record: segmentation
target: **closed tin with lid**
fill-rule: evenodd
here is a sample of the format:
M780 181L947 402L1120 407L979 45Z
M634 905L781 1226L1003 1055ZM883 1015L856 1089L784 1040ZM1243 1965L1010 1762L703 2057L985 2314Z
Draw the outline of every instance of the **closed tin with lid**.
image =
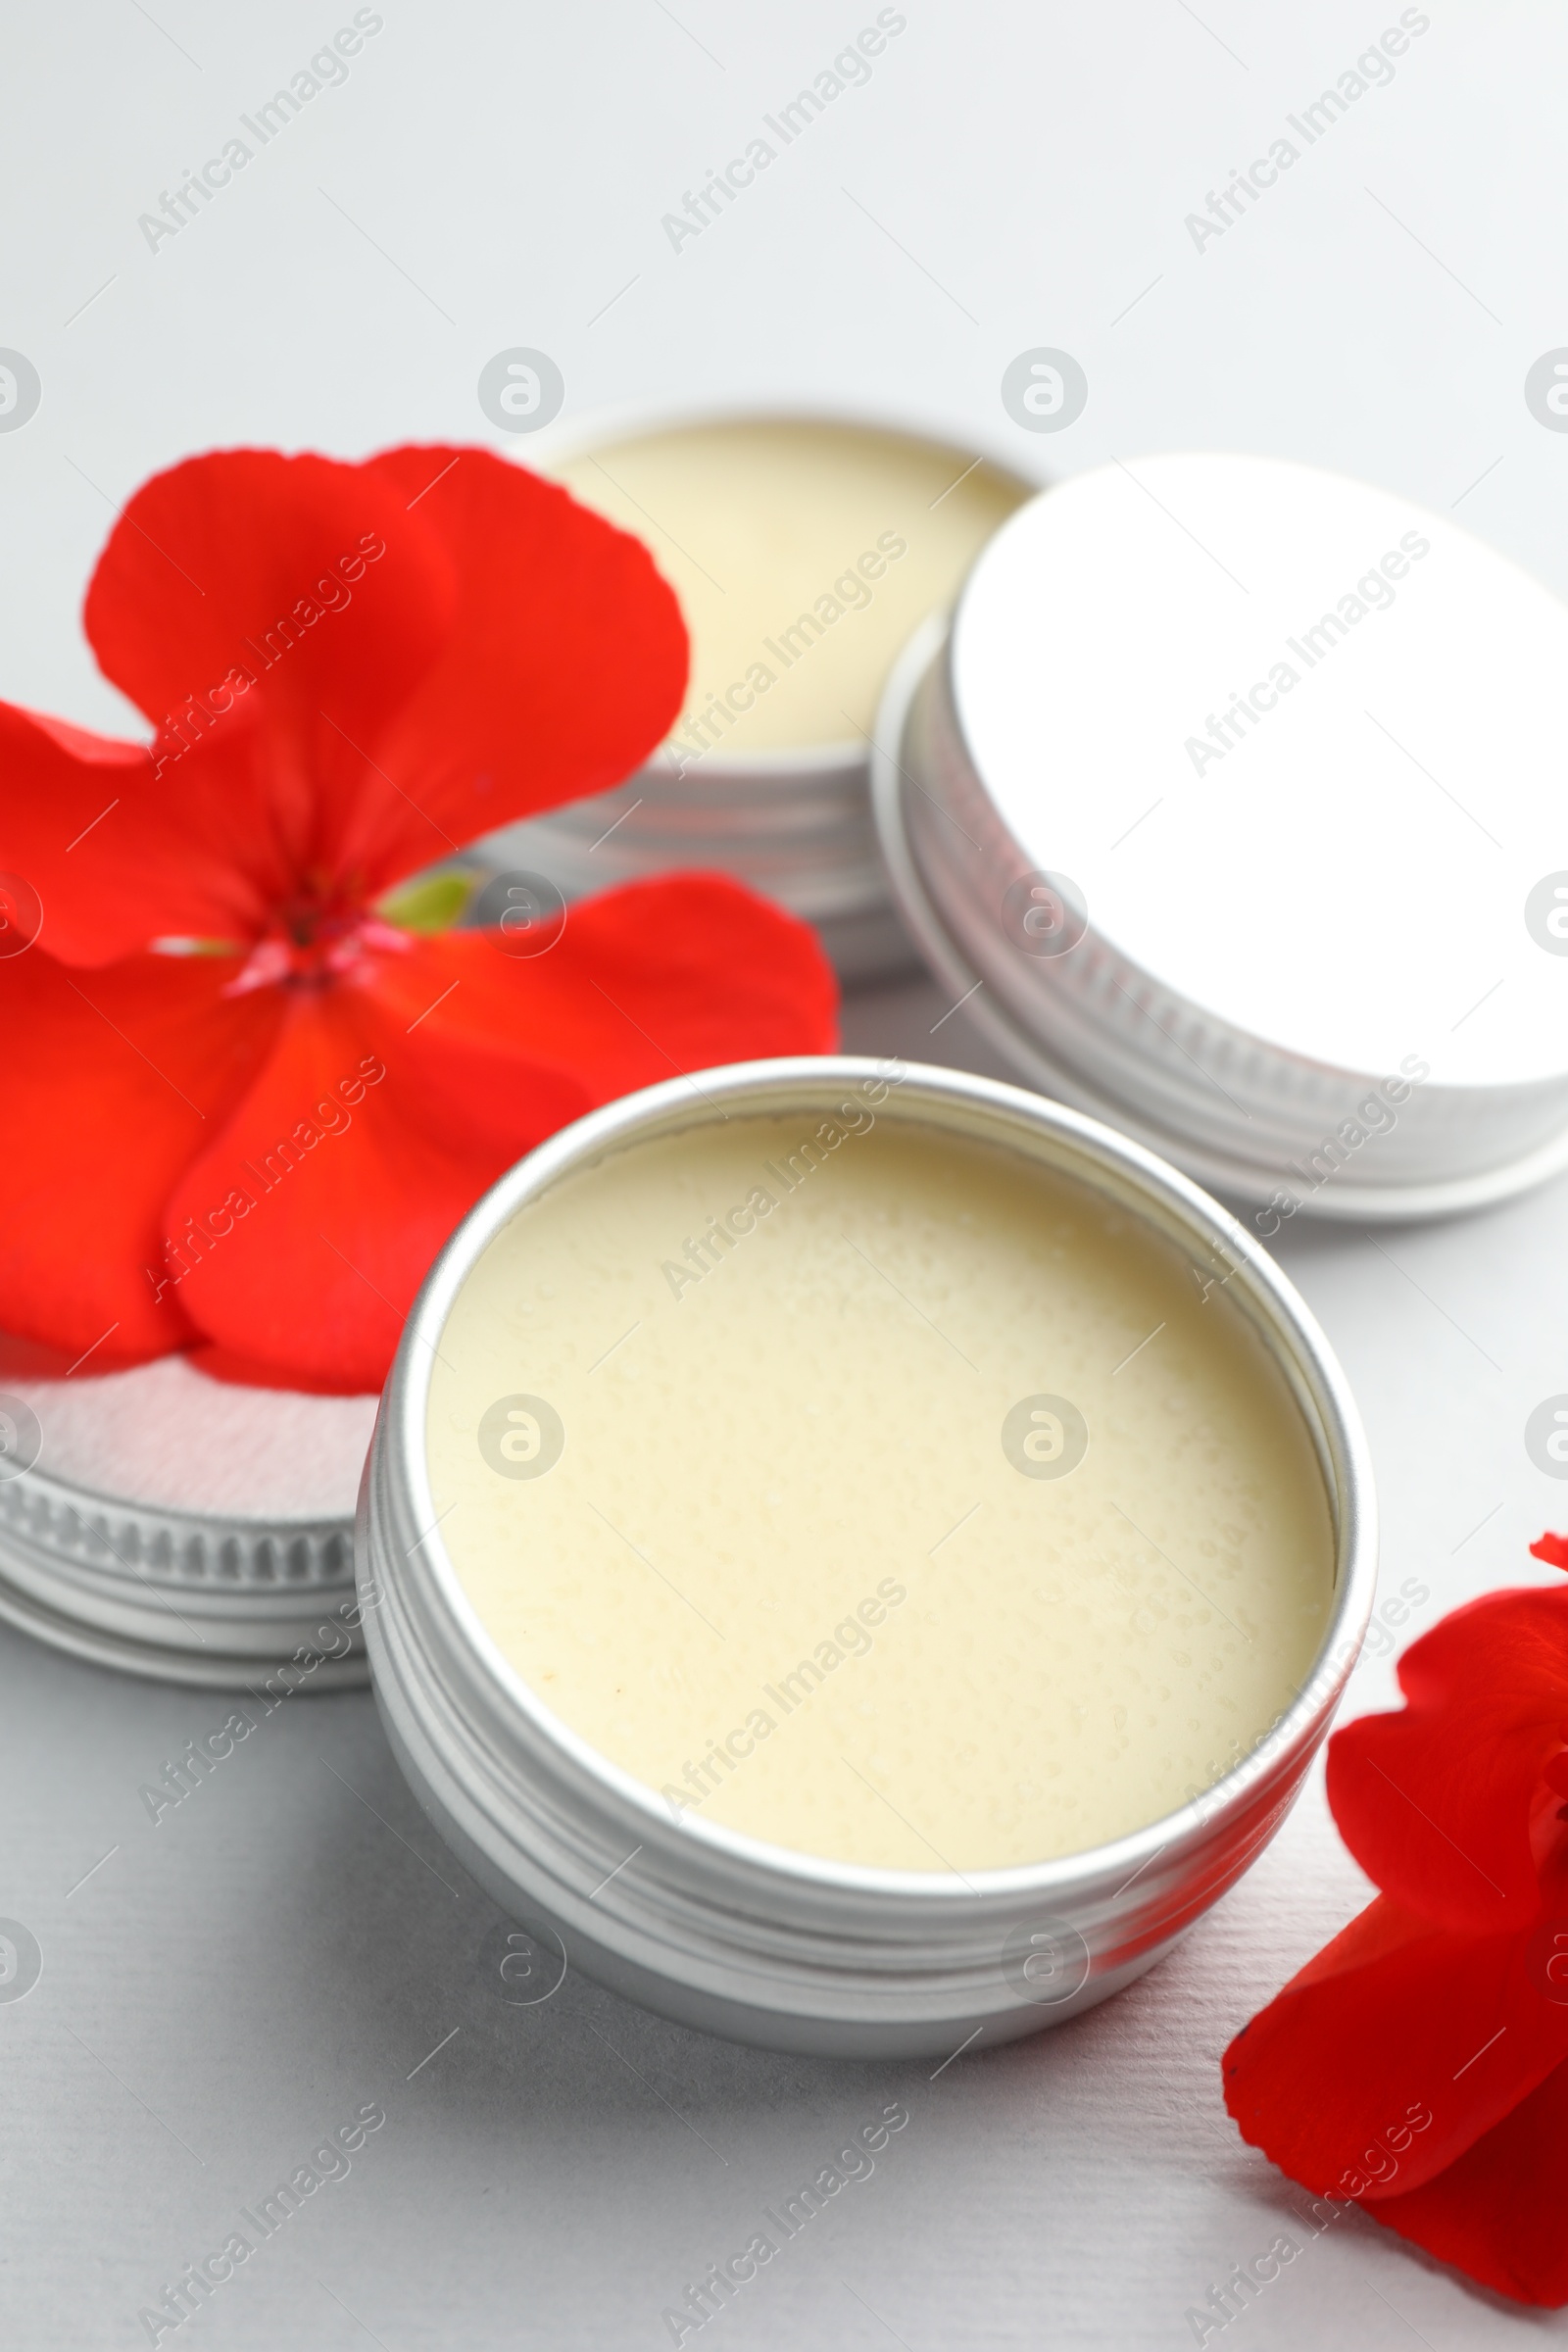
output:
M980 555L949 621L926 623L903 655L879 717L874 786L880 835L901 908L931 965L1024 1077L1122 1127L1212 1186L1250 1202L1264 1235L1299 1210L1340 1218L1396 1219L1460 1210L1519 1191L1568 1162L1568 870L1560 679L1568 662L1568 610L1537 581L1452 524L1384 491L1273 459L1196 453L1113 464L1043 495L1013 516Z

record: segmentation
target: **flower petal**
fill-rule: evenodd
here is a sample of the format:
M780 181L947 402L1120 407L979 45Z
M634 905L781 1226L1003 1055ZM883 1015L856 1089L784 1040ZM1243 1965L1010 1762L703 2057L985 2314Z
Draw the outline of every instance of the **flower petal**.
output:
M295 999L276 1050L235 1114L176 1186L172 1213L182 1223L187 1214L215 1236L181 1295L187 1313L226 1353L304 1386L364 1393L381 1387L414 1298L434 1255L464 1213L513 1159L587 1105L581 1092L516 1054L495 1056L488 1076L508 1114L509 1135L499 1142L485 1094L471 1119L462 1080L431 1086L436 1056L408 1037L371 988L336 987Z
M1562 1743L1556 1728L1568 1717L1568 1589L1506 1591L1488 1594L1452 1612L1405 1652L1397 1669L1407 1703L1401 1712L1365 1717L1339 1732L1330 1744L1326 1786L1345 1841L1369 1877L1405 1909L1458 1932L1484 1935L1521 1926L1537 1914L1540 1898L1531 1842L1532 1796L1544 1761Z
M159 773L145 747L89 736L61 722L0 703L0 865L25 879L42 901L41 942L59 960L77 966L113 963L167 936L249 941L294 885L296 870L270 802L265 770L251 759L254 726L236 712L231 728L195 746L172 773L169 760Z
M1381 1896L1306 1966L1233 2041L1224 2055L1225 2100L1245 2138L1312 2191L1372 2202L1427 2181L1481 2138L1568 2055L1568 2008L1544 1996L1530 1963L1526 1937L1449 1936Z
M660 744L678 715L688 676L688 642L677 602L644 545L574 502L565 491L482 449L425 446L396 449L370 460L368 470L395 485L450 552L460 583L460 608L445 651L393 716L375 757L462 843L499 825L619 782Z
M216 817L228 816L230 858L248 873L284 871L288 892L312 877L346 885L364 899L459 845L422 799L419 777L389 774L375 749L389 717L445 652L459 614L459 586L450 550L391 478L366 466L266 451L233 451L197 458L153 478L136 493L109 540L88 591L84 622L102 668L157 722L153 766L158 785L141 817L204 842ZM95 859L114 856L113 838L94 845Z
M260 997L233 1003L220 993L233 969L231 959L138 956L94 972L73 973L36 948L0 961L0 1033L5 1039L4 1083L11 1130L0 1163L0 1319L16 1334L78 1355L91 1348L95 1369L160 1354L188 1343L192 1329L172 1280L159 1299L165 1241L178 1230L166 1221L167 1197L207 1134L220 1126L268 1049L279 1007Z
M88 593L85 624L102 667L160 726L155 749L165 825L207 824L217 781L196 751L220 749L253 771L243 782L223 778L233 853L247 866L284 857L292 877L317 872L369 896L512 817L616 783L664 736L685 692L686 635L674 598L641 545L553 487L479 449L402 449L359 466L263 451L217 452L170 469L138 490L110 538Z
M604 1102L674 1075L738 1059L831 1052L837 1041L838 984L811 928L727 877L696 872L652 878L576 903L567 909L564 931L549 951L531 957L511 956L494 933L452 933L379 968L378 989L408 1021L420 1020L447 980L462 980L441 1007L434 1033L446 1057L460 1048L487 1054L501 1038L516 1038L535 1061L573 1075L591 1102Z
M306 744L322 734L322 708L355 736L378 724L442 650L454 622L458 591L450 555L389 479L368 466L265 450L240 450L200 455L149 479L131 498L106 544L87 593L83 623L102 669L157 725L238 668L255 678L255 692L294 740Z
M226 1355L318 1387L379 1388L427 1265L463 1215L507 1167L560 1126L615 1094L725 1058L826 1049L834 1037L835 985L812 932L723 878L693 876L643 883L571 907L564 935L543 956L515 958L489 933L412 939L406 953L368 960L360 980L295 998L279 1047L253 1091L176 1190L173 1214L202 1220L237 1187L253 1201L181 1291L185 1309Z
M1519 2301L1555 2308L1568 2302L1568 2066L1559 2066L1523 2102L1440 2175L1414 2189L1368 2206L1372 2218L1491 2288Z

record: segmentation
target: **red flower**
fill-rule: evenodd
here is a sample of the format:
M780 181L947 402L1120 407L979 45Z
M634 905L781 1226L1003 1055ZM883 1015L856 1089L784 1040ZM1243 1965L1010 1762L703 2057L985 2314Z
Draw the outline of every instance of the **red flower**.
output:
M302 1386L367 1390L380 1385L417 1285L446 1233L503 1169L561 1124L620 1092L727 1059L832 1048L836 992L813 934L780 910L716 875L658 879L576 904L551 951L522 958L497 931L426 933L387 891L485 830L618 781L663 737L684 693L687 641L675 601L641 545L514 466L473 449L402 448L357 466L251 450L193 459L144 485L112 533L86 597L85 627L102 668L159 729L151 747L110 740L0 704L0 1015L9 1135L0 1174L0 1325L104 1367L195 1346L210 1368Z
M1494 1592L1454 1611L1405 1652L1398 1669L1405 1708L1356 1721L1334 1736L1327 1760L1329 1801L1348 1848L1383 1892L1235 2038L1224 2057L1227 2103L1245 2137L1310 2190L1357 2200L1371 2217L1506 2296L1554 2307L1568 2301L1568 1589ZM1531 1550L1551 1565L1568 1566L1568 1541L1546 1535Z

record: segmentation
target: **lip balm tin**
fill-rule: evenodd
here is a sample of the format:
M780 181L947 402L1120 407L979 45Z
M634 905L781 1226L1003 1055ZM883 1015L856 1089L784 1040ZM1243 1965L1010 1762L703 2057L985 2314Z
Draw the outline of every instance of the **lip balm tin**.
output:
M1298 1211L1365 1221L1438 1215L1502 1200L1568 1164L1568 861L1561 817L1568 608L1504 558L1402 498L1289 463L1207 453L1117 462L1040 496L1006 521L979 556L951 617L918 630L890 680L876 730L874 808L896 900L934 973L1024 1079L1116 1125L1252 1210L1265 1238Z
M368 1677L353 1580L351 1521L344 1517L266 1518L154 1505L100 1494L35 1467L0 1480L0 1618L86 1662L196 1686L240 1689L282 1673L281 1689L318 1690L362 1685Z
M480 853L493 867L541 873L567 901L653 873L696 867L725 871L815 925L842 978L855 982L905 970L914 959L908 937L892 906L869 806L869 738L845 726L843 739L769 750L720 744L698 759L673 740L623 785L497 832ZM521 445L518 455L547 473L571 460L661 434L761 424L853 435L939 457L954 491L981 465L1024 500L1035 487L1013 460L956 445L944 433L863 416L821 414L641 409L609 413ZM645 539L658 563L671 563L671 544L653 518L632 511L617 518ZM757 656L781 668L780 658L758 645ZM853 612L835 625L854 628Z
M861 1868L768 1844L696 1816L676 1821L656 1790L616 1767L558 1719L503 1656L460 1586L436 1518L424 1447L431 1363L455 1300L491 1241L525 1204L614 1148L742 1112L813 1114L879 1072L871 1060L830 1056L744 1064L659 1086L598 1110L540 1146L476 1206L438 1258L411 1316L383 1399L362 1492L355 1549L373 1682L388 1736L420 1805L467 1869L548 1955L676 2020L773 2049L837 2056L949 2055L971 2035L995 2044L1077 2013L1148 1970L1235 1880L1278 1827L1327 1728L1368 1621L1375 1572L1375 1508L1364 1441L1344 1378L1311 1315L1256 1239L1185 1176L1095 1120L1011 1086L937 1068L908 1068L877 1117L991 1142L1085 1182L1205 1266L1227 1266L1226 1291L1280 1369L1311 1437L1332 1520L1335 1560L1328 1623L1315 1664L1288 1708L1240 1762L1181 1810L1102 1847L1024 1867L952 1875Z

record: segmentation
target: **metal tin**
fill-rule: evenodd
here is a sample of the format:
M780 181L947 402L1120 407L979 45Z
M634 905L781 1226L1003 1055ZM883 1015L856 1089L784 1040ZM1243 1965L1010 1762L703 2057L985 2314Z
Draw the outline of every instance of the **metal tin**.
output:
M1535 581L1449 523L1378 490L1270 460L1205 455L1119 463L1041 497L1006 522L979 557L951 620L919 630L894 671L878 721L872 796L899 908L932 968L1023 1077L1131 1133L1216 1189L1250 1203L1264 1236L1298 1211L1359 1221L1436 1216L1506 1198L1568 1164L1568 898L1560 825L1560 676L1568 656L1568 611Z
M844 741L774 751L715 752L699 760L669 744L623 785L492 834L478 853L495 868L542 873L568 900L642 876L693 866L726 871L814 925L842 978L856 981L906 969L912 961L909 940L891 904L869 806L869 740L848 735ZM549 430L519 447L519 455L546 472L595 450L668 431L736 424L782 424L869 432L942 453L953 468L954 487L982 461L1025 498L1037 487L1014 457L956 443L946 433L914 422L800 408L786 410L624 408ZM657 560L662 543L652 528L648 538Z
M683 770L666 750L615 791L591 797L489 837L478 853L497 869L543 873L566 902L653 874L694 868L723 871L814 925L841 979L854 982L904 972L915 962L907 933L891 902L870 809L868 747L820 746Z
M189 1685L234 1690L270 1681L275 1692L362 1686L368 1675L353 1578L352 1523L347 1517L268 1519L150 1505L98 1493L35 1467L0 1481L0 1618L90 1663Z
M1106 1846L1025 1868L969 1873L964 1881L816 1860L690 1817L677 1826L660 1798L563 1726L502 1656L464 1592L443 1544L429 1487L424 1445L429 1367L458 1293L490 1241L526 1202L611 1149L741 1111L820 1110L882 1066L857 1057L748 1063L659 1086L597 1111L539 1147L477 1205L438 1258L410 1319L383 1400L362 1494L357 1540L360 1587L377 1698L390 1740L418 1801L468 1870L542 1948L630 1997L682 2022L770 2048L836 2056L948 2055L982 2034L988 2046L1079 2012L1146 1971L1236 1879L1278 1827L1325 1732L1365 1630L1375 1580L1374 1501L1364 1441L1344 1378L1309 1312L1257 1241L1185 1176L1100 1124L1018 1089L956 1071L909 1067L878 1115L994 1141L1090 1183L1207 1264L1229 1264L1227 1289L1283 1370L1315 1444L1336 1535L1335 1601L1320 1656L1297 1699L1241 1763L1181 1810Z

